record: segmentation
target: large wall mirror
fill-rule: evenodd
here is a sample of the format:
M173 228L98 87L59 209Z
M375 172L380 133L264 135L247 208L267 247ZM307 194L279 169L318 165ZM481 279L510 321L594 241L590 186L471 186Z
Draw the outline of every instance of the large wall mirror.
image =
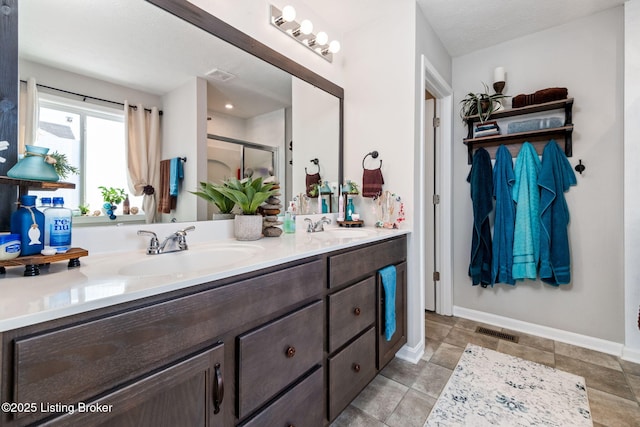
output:
M97 185L123 187L127 184L112 178L125 162L105 164L104 157L120 151L106 130L92 122L118 121L116 112L123 101L161 109L162 159L183 158L184 175L175 210L162 215L162 221L189 221L210 219L211 209L207 203L191 194L200 181L210 180L209 165L224 161L215 157L215 135L249 148L262 147L273 158L273 167L267 172L276 176L283 188L283 204L305 190L305 174L318 166L323 179L335 184L342 181L342 140L343 92L341 88L233 28L185 0L116 0L93 2L82 0L19 0L19 80L35 79L40 99L42 139L36 145L74 144L78 147L68 156L82 169L80 175L66 180L77 183L77 190L59 190L55 195L65 197L67 207L76 208L79 200L90 201L90 211L99 208ZM76 140L88 134L97 135L93 144L108 150L106 154L90 145L83 146ZM231 176L243 176L239 171L232 171Z

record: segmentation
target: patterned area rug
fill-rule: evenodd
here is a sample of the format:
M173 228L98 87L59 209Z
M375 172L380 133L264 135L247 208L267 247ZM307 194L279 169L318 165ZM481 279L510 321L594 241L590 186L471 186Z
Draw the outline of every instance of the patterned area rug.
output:
M468 344L454 371L432 410L424 426L428 427L445 426L553 426L564 427L593 426L584 378L546 366L474 345Z

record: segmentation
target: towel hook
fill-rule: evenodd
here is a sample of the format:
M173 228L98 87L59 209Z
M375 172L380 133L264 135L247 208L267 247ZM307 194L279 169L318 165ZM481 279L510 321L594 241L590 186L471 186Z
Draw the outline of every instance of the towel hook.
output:
M317 173L321 172L320 171L319 163L319 159L318 158L314 158L309 161L318 167L318 169ZM305 173L307 173L308 175L307 169L305 166Z
M578 166L577 164L574 169L582 175L583 171L587 168L582 164L582 160L580 158Z
M378 151L373 151L368 153L363 157L362 164L363 169L365 169L365 161L368 156L370 156L374 159L378 158L379 154ZM382 160L380 160L380 164L379 166L380 168L382 164Z

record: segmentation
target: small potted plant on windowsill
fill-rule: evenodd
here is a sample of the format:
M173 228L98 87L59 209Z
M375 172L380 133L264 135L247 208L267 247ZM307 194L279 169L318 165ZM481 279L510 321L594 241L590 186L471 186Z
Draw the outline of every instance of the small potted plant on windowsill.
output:
M262 177L255 179L249 177L242 180L238 180L234 178L228 179L218 190L227 197L233 201L238 206L242 213L241 215L236 215L234 221L234 232L237 240L259 240L262 236L262 216L257 214L258 208L271 196L278 192L273 188L275 184L271 183L264 183Z
M466 119L470 116L478 115L480 122L483 123L487 121L493 112L497 111L502 104L502 100L508 96L499 93L489 94L489 87L483 82L484 92L475 93L469 92L464 99L460 101L461 105L460 115L462 119L466 124Z
M117 209L117 205L125 200L126 197L124 189L111 187L100 186L98 187L101 191L102 197L104 202L103 206L103 210L106 215L112 220L116 220L115 210Z
M208 182L200 182L200 191L190 192L193 194L216 206L220 213L214 213L212 217L213 220L229 219L233 219L234 215L232 211L236 204L235 202L220 191L220 188L224 186L224 184L216 184Z

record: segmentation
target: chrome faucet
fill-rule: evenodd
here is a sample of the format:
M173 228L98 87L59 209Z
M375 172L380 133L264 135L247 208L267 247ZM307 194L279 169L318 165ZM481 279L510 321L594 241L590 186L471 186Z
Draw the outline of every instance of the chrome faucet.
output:
M331 220L326 217L322 217L321 219L314 223L310 218L306 218L304 219L307 224L307 232L311 233L316 232L320 232L324 231L324 224L331 224Z
M138 230L137 235L149 235L151 238L147 251L147 255L154 255L179 251L183 251L189 249L186 240L186 233L195 229L194 225L177 231L176 232L166 237L162 243L160 244L156 233L152 231L142 230ZM166 248L168 244L171 248ZM174 243L171 246L170 243Z

